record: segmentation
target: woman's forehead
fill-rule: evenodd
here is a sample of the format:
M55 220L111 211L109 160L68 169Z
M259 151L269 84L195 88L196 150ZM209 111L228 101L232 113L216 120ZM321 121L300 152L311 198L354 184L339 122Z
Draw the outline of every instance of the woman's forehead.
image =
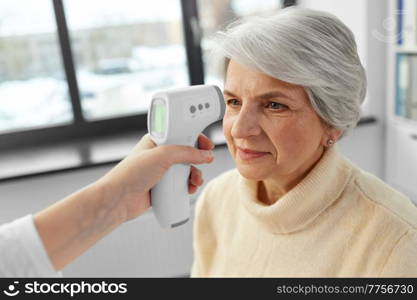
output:
M235 95L245 93L258 94L275 93L277 97L280 92L282 96L296 93L303 89L303 87L277 79L266 74L252 69L231 60L227 69L224 88L229 94L233 94Z

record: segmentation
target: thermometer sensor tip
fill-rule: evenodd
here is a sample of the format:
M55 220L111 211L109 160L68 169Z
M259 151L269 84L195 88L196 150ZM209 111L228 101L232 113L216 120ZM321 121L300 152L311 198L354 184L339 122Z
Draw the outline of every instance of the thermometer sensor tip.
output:
M223 117L225 112L226 106L224 101L223 94L219 87L217 86L213 86L215 89L218 95L219 102L220 106L220 112L218 120L221 120Z

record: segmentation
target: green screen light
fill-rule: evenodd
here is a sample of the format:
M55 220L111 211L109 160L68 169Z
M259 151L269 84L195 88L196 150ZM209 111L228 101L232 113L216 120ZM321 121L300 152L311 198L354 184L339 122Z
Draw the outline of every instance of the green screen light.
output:
M151 123L152 121L152 131L156 133L160 133L160 134L164 133L166 126L166 108L164 103L159 102L154 102L152 111L152 113L153 111Z

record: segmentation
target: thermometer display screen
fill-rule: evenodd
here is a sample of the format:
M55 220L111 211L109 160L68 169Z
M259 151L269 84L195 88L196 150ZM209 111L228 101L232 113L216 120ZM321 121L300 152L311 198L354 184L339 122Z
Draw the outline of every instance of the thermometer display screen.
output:
M164 101L156 99L153 103L152 107L151 122L151 129L152 133L162 134L165 132L166 124L166 106Z

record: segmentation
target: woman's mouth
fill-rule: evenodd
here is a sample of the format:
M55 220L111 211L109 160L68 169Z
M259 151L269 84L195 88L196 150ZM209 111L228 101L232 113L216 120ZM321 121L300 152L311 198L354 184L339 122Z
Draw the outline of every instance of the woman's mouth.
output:
M245 160L249 160L259 158L264 156L268 154L270 152L263 152L250 149L237 147L237 153L240 159Z

